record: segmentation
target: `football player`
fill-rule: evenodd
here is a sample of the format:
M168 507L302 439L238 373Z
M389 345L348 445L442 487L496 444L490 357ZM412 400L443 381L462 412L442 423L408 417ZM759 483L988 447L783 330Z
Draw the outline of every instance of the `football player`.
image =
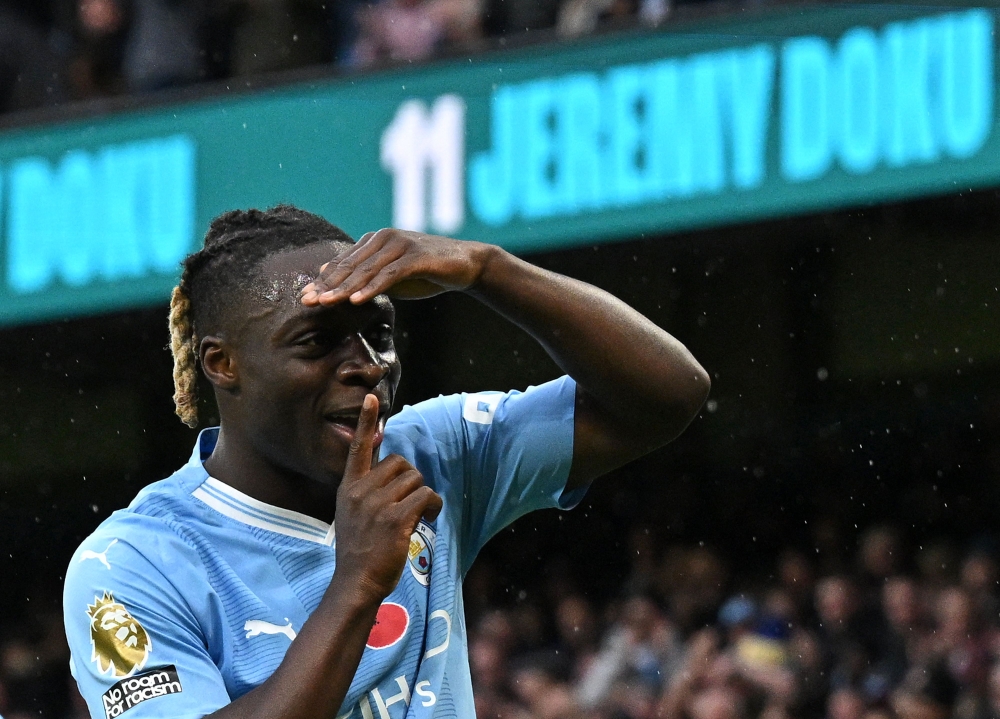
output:
M73 673L94 717L343 718L474 717L461 583L485 541L526 512L545 507L572 508L592 480L674 439L695 416L709 391L709 377L680 342L620 301L593 286L536 267L494 246L385 228L354 241L324 219L287 205L269 210L231 211L213 220L202 249L186 258L170 313L177 413L191 426L197 425L195 386L199 367L213 387L221 426L202 430L187 464L170 477L145 487L127 508L114 513L80 546L66 575L64 606ZM389 416L401 370L394 344L394 298L421 298L448 291L465 292L534 336L566 375L522 392L484 392L433 398Z

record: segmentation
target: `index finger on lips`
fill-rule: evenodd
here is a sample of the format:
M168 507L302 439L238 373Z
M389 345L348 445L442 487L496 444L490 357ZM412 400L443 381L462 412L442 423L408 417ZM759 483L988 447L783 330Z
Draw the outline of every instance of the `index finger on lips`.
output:
M343 481L355 481L369 472L372 466L374 440L378 419L379 401L373 394L367 394L364 400L357 427L351 443L344 471Z

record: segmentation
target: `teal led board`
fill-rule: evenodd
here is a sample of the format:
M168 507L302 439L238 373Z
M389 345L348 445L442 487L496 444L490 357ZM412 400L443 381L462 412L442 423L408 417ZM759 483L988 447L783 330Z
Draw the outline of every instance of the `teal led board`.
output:
M812 5L640 33L451 60L416 69L329 80L0 133L0 324L37 321L166 301L181 258L196 246L211 217L225 210L289 201L326 216L353 234L388 225L490 241L521 253L1000 184L1000 141L997 126L996 11L991 7Z

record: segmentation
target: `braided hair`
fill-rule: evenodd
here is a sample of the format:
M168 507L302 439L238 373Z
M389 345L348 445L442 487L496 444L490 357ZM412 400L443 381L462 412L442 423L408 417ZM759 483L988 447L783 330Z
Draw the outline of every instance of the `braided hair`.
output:
M191 428L197 426L197 372L199 329L204 333L214 332L219 324L246 299L246 291L266 258L283 251L320 243L354 243L347 234L321 217L283 203L265 211L253 209L228 211L213 220L206 234L203 248L187 257L182 264L183 269L180 281L173 291L170 304L169 326L173 359L174 399L176 415Z

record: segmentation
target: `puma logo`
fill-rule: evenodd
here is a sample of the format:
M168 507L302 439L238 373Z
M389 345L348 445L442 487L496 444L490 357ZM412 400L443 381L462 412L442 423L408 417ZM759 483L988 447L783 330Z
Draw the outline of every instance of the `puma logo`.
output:
M98 559L109 571L111 568L106 556L111 547L119 541L115 538L106 548L103 552L96 552L92 550L85 550L82 552L78 563L90 559Z
M246 632L246 639L263 634L267 635L284 634L290 641L295 639L296 633L292 627L292 623L286 618L289 624L282 626L273 624L269 622L261 620L248 620L243 627Z

